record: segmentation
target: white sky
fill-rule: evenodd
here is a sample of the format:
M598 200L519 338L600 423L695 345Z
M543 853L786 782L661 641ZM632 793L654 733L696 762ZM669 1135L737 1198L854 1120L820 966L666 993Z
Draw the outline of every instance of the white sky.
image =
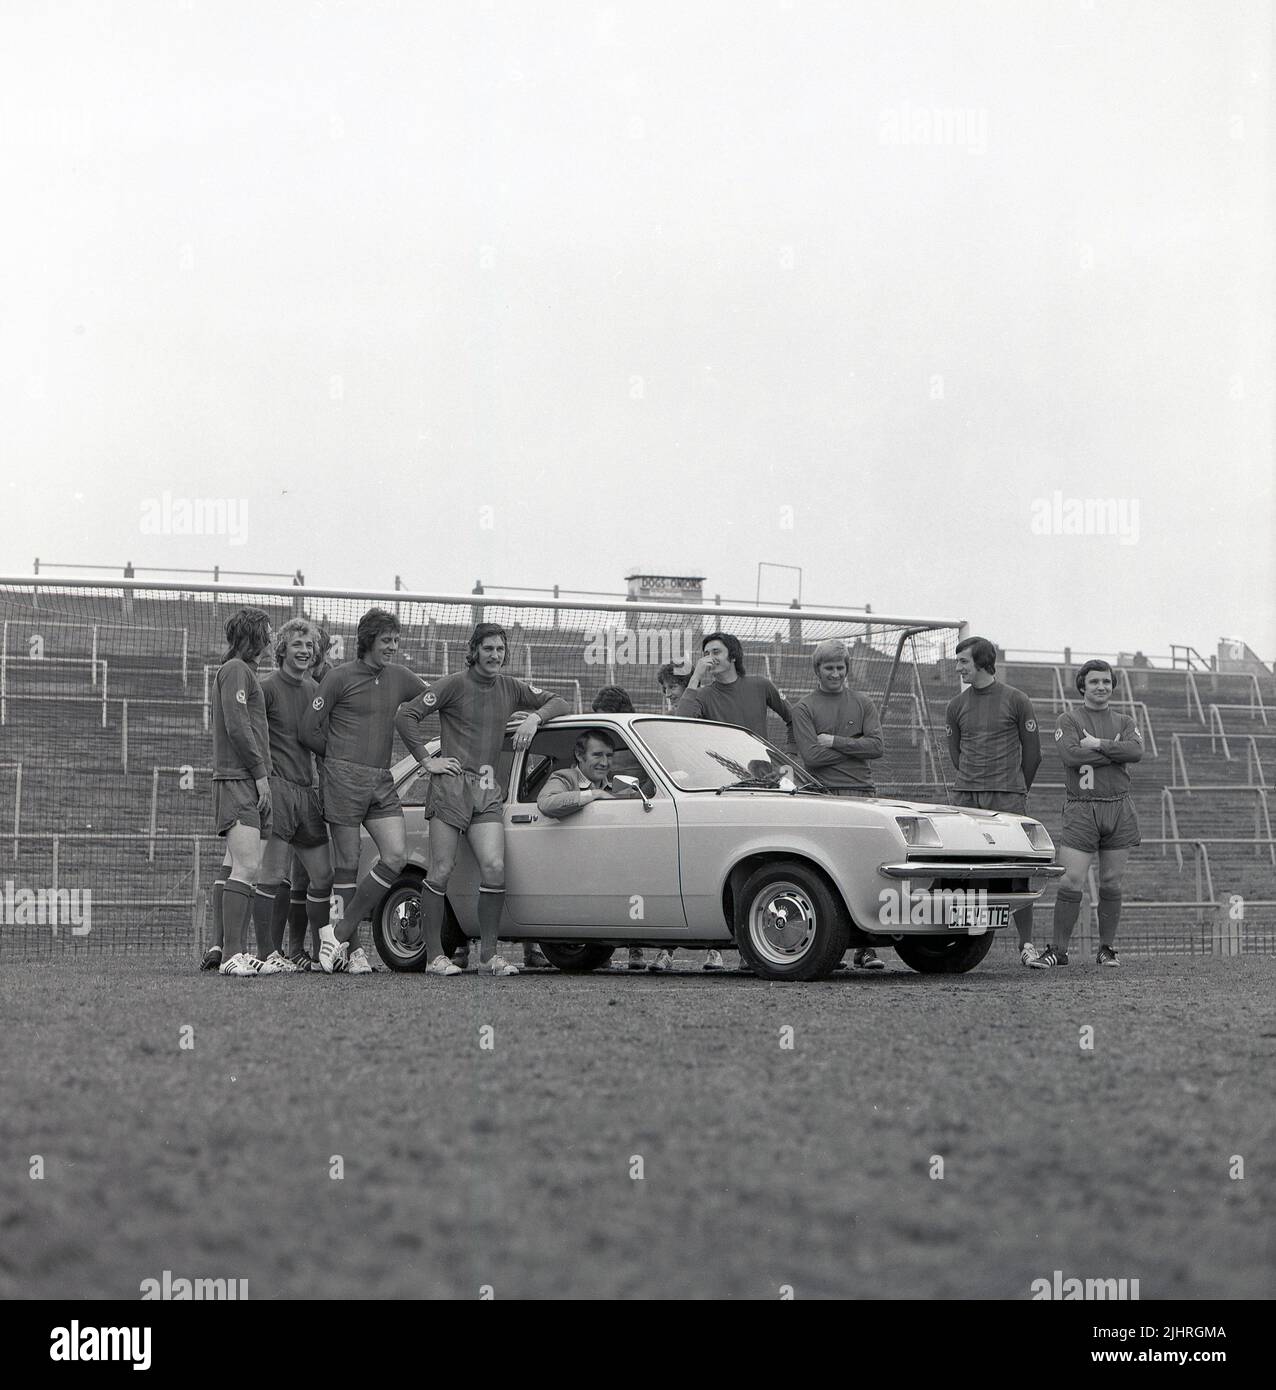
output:
M1257 0L962 0L523 3L17 3L0 8L0 286L0 572L25 573L40 559L303 572L316 584L457 591L484 582L619 591L631 566L707 575L709 593L752 597L758 560L803 566L807 600L958 617L1011 648L1166 649L1241 634L1267 659L1276 656L1273 342L1272 7ZM1033 501L1113 498L1138 507L1137 538L1033 534ZM244 499L236 535L147 534L142 519L167 490L173 500ZM937 144L909 121L936 110L966 113ZM792 596L778 575L763 596Z

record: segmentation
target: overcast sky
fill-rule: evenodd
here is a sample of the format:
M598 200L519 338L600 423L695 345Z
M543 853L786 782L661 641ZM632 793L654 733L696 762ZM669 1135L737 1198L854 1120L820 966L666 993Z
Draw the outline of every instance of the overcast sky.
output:
M0 11L0 175L5 193L0 331L0 572L30 573L32 560L293 571L318 584L454 592L485 583L620 591L631 567L707 575L709 593L751 598L759 560L802 567L805 599L959 618L1011 648L1162 651L1237 635L1276 658L1271 5L1253 0L912 0L836 4L802 0L402 3L5 3ZM1076 504L1111 498L1123 534L1052 534ZM231 500L223 535L181 535L183 505ZM793 577L771 571L763 597L791 598Z

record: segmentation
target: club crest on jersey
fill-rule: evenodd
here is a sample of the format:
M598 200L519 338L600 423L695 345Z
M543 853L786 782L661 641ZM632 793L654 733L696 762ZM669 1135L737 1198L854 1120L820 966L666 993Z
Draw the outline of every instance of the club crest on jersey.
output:
M247 695L245 690L241 689L236 691L236 701L243 705L247 705Z
M1062 728L1057 728L1055 732L1054 737L1055 741L1061 740L1063 736L1063 732Z
M533 685L529 685L529 690L534 694L539 696L544 692L539 688Z
M324 707L324 698L318 695L312 702L312 709L317 712L322 710Z
M423 697L423 704L428 707L431 707L437 703L437 696L432 692L428 692Z
M1028 732L1036 732L1037 726L1035 719L1030 719L1026 722L1025 727Z

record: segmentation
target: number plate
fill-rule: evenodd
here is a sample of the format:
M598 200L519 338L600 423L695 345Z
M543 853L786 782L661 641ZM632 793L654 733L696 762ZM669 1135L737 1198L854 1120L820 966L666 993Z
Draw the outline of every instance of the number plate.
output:
M959 928L964 928L972 935L982 934L991 928L1009 926L1010 910L1008 905L997 906L968 906L951 908L947 925Z

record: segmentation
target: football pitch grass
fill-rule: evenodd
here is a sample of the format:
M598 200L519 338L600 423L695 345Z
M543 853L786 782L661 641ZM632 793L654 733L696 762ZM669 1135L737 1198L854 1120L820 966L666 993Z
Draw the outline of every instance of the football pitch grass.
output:
M248 1298L480 1298L711 1298L896 1298L1029 1297L1034 1278L1138 1278L1142 1299L1271 1297L1273 1293L1274 958L1128 958L1119 971L1080 961L1058 972L1029 972L998 952L969 976L919 977L885 954L887 971L797 986L700 973L696 954L671 976L529 972L514 979L304 976L241 980L196 974L186 961L144 958L1 965L4 1138L0 1186L0 1297L137 1298L144 1279L246 1279Z

